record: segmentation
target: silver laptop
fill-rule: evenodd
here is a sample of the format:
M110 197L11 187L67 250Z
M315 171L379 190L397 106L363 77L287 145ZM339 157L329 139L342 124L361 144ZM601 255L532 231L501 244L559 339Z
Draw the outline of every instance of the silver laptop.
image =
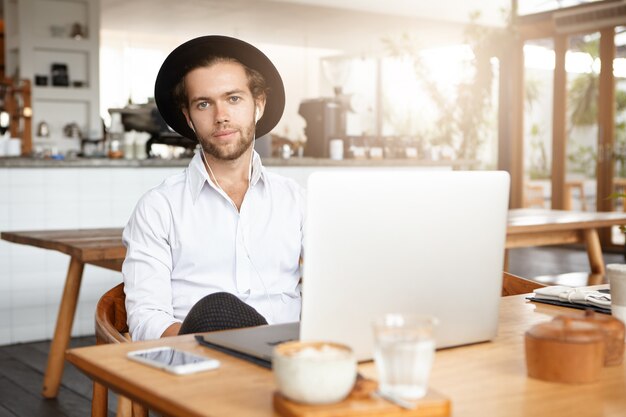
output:
M285 340L328 340L351 345L360 361L373 358L373 336L371 324L374 318L385 313L408 312L431 314L440 319L435 338L438 348L488 341L496 335L501 287L509 192L509 176L506 172L484 171L449 171L356 169L312 173L308 180L303 281L303 299L301 322L224 331L205 335L205 339L211 343L255 357L270 360L273 346Z

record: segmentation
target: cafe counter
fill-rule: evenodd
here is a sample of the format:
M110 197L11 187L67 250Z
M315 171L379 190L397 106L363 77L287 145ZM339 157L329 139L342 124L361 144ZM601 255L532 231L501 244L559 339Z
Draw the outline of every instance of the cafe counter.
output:
M437 168L470 169L476 167L478 161L466 160L440 160L436 161L412 159L355 159L333 160L325 158L295 157L288 159L266 157L261 159L266 167L426 167ZM141 160L131 159L83 158L75 158L63 160L23 158L0 158L0 168L138 168L186 167L191 159L145 159Z

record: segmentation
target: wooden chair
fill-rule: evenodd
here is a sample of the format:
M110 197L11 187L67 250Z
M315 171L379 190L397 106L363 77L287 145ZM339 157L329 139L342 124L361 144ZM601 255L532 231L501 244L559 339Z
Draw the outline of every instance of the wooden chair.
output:
M545 287L547 285L540 283L536 282L511 274L507 272L503 272L502 292L501 295L504 296L508 296L521 294L532 293L534 289L541 288Z
M128 334L127 317L125 307L125 299L124 286L123 283L114 287L103 295L97 303L95 319L96 344L125 343L130 341ZM102 417L107 416L108 410L108 392L107 388L94 381L92 403L92 417ZM139 404L133 403L126 397L118 396L117 417L148 417L148 410Z
M587 211L586 201L586 197L584 191L584 181L578 180L570 180L565 183L565 197L564 199L565 203L564 210L572 210L573 206L574 197L572 192L573 188L578 190L578 194L581 204L580 211Z
M531 208L536 207L541 208L545 208L544 193L544 188L542 184L537 184L525 183L524 185L523 206L526 208Z

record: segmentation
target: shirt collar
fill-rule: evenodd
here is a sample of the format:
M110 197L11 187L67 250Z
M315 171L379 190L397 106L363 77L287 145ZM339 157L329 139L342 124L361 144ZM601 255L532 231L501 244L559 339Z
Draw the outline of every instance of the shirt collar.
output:
M188 167L188 179L194 205L206 182L212 187L217 188L209 177L201 156L201 150L198 150L192 159ZM252 165L251 187L253 187L261 180L264 184L266 180L266 173L265 168L262 164L261 159L257 152L253 150Z
M252 167L251 186L255 186L261 179L264 183L266 174L265 172L265 168L262 164L261 158L255 150L253 150Z

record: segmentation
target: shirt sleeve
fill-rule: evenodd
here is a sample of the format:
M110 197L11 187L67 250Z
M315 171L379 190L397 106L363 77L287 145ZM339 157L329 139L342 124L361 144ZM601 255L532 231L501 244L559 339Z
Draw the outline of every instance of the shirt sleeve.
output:
M171 278L172 266L172 258L169 239L172 220L170 207L165 197L153 189L145 194L138 203L123 233L123 242L127 249L127 253L122 269L126 299L127 320L132 340L141 340L158 339L167 328L174 323L179 322L173 315Z

